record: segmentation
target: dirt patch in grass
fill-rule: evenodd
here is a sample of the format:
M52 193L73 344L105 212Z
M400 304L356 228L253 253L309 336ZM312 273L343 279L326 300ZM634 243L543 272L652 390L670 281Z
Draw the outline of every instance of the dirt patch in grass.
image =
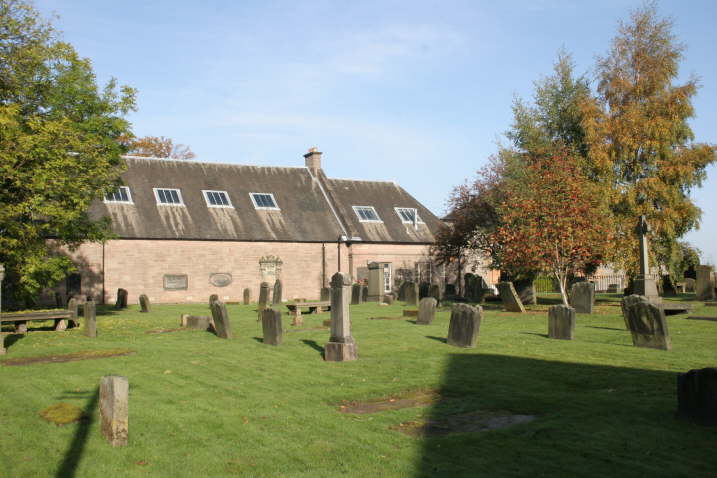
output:
M64 425L76 422L84 418L83 410L75 405L64 403L57 403L59 404L52 405L39 412L39 415L48 422L58 425Z
M381 316L383 317L370 317L369 320L405 320L405 317L387 317Z
M112 349L114 350L90 351L76 352L71 354L51 355L6 359L1 362L3 366L16 366L37 364L44 363L58 363L85 360L89 360L128 355L135 352L125 349Z
M410 392L402 395L366 401L342 401L339 407L339 411L343 413L366 414L379 412L389 410L395 410L405 408L411 408L431 405L440 399L441 397L435 390L423 390Z
M438 419L423 421L407 421L388 428L417 438L438 436L456 433L468 433L481 432L505 428L515 425L532 422L536 417L532 415L513 414L502 411L479 411L466 414L448 416Z
M186 327L178 327L180 328L166 329L154 329L145 331L146 334L159 334L175 332L181 331L192 330L197 330Z

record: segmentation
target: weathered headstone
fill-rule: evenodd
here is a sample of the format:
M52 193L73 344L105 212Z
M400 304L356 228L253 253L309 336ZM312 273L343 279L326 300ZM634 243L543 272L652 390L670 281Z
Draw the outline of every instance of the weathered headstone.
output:
M697 300L715 300L715 286L713 272L713 267L708 265L700 265L696 267L696 273L695 292Z
M593 308L595 300L595 285L590 282L577 282L572 285L570 293L570 305L574 308L576 313L591 314L593 313Z
M418 300L429 296L430 284L431 283L426 282L423 282L419 283L419 291Z
M436 308L437 302L435 298L431 297L425 297L419 301L418 317L415 324L422 325L430 325L435 318Z
M472 302L477 302L478 298L476 294L479 282L478 278L475 274L471 273L466 273L464 276L464 296L467 301Z
M408 305L416 305L418 298L418 286L413 282L408 281L406 284L404 293L405 297L405 303Z
M390 268L390 264L382 262L368 262L368 276L367 295L363 301L366 302L380 302L385 290L385 272L387 268Z
M322 287L320 291L320 301L329 301L331 297L331 289L327 287Z
M645 347L666 350L671 350L671 342L664 312L660 306L649 302L645 299L636 302L626 307L629 326L631 332L634 345L638 347Z
M362 302L368 302L368 288L366 285L362 285L361 288L361 294Z
M646 297L649 302L658 302L661 300L658 293L656 279L650 274L649 257L649 242L648 235L651 231L651 227L647 222L645 214L640 217L640 218L635 230L638 235L639 241L639 274L633 282L633 286L632 293Z
M226 306L222 301L218 300L212 304L211 309L215 331L218 337L226 339L231 339L232 337L231 326Z
M350 285L351 283L349 274L338 272L331 278L331 323L330 327L331 333L330 339L325 348L325 353L324 357L326 361L349 361L358 359L356 343L351 334L351 328L349 302L350 296Z
M687 373L678 374L677 385L678 405L678 409L677 413L678 417L691 420L703 425L713 426L717 426L717 368L690 369Z
M212 320L209 316L196 316L187 314L183 314L181 320L181 326L183 327L205 331L211 329Z
M406 299L406 293L407 289L411 286L411 282L407 281L403 281L399 287L397 300L401 301L405 301Z
M531 279L521 279L513 281L514 287L518 296L520 300L523 305L537 305L537 295L535 289L534 281Z
M446 284L445 287L445 296L455 296L456 294L456 288L455 284Z
M624 297L621 301L621 307L626 329L626 330L630 331L630 324L628 318L628 308L633 305L639 302L647 302L646 298L642 296L633 294Z
M115 308L116 309L120 310L121 309L127 308L128 293L126 289L121 288L120 287L117 291L117 297L116 301Z
M440 285L436 284L431 284L429 288L428 296L434 298L438 304L439 303L440 303L442 299L441 294L441 289Z
M219 296L216 294L211 294L209 298L209 305L211 309L213 303L219 300Z
M140 308L140 312L146 313L150 312L151 308L149 297L145 294L141 294L139 297Z
M675 297L677 294L677 288L670 275L666 274L667 275L663 275L661 284L662 292L662 297Z
M97 336L96 319L96 306L94 301L90 300L84 304L84 327L83 331L84 335L90 337L94 338Z
M272 301L272 305L282 304L283 298L283 286L281 280L277 279L274 285L273 292Z
M125 446L128 442L128 378L121 376L105 376L100 379L99 396L99 406L101 426L101 432L110 445L115 446Z
M259 299L257 305L257 321L261 320L263 310L268 307L269 299L269 284L266 282L262 282L260 285L260 290Z
M245 305L249 305L251 302L251 289L247 288L245 288L243 292L243 304Z
M499 282L497 285L498 290L506 311L511 312L517 312L524 313L525 309L515 290L512 282Z
M685 291L688 293L693 293L695 292L696 282L694 278L686 278L684 279L685 287Z
M357 283L352 284L351 293L351 305L358 305L363 303L361 291L361 284Z
M465 304L457 304L452 309L448 333L447 343L452 346L469 348L475 347L482 317L482 306L476 306L475 307Z
M576 313L575 308L562 304L560 305L553 306L549 308L548 334L549 338L568 340L573 340L576 320Z
M79 326L79 301L73 296L68 302L67 306L67 310L70 312L69 325L73 327Z
M383 298L383 302L389 305L392 305L394 301L394 297L393 294L385 294Z
M281 311L269 308L262 311L263 344L281 346L283 333Z

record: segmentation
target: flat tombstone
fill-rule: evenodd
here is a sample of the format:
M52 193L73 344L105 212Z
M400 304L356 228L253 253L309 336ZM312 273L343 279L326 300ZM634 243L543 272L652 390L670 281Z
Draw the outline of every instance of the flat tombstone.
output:
M712 266L704 265L700 265L696 267L696 273L695 292L697 300L714 300L715 296L715 286Z
M447 344L458 347L471 348L476 346L482 315L482 306L473 307L466 304L457 304L452 309L448 333Z
M549 308L548 334L549 338L568 340L573 340L576 320L576 312L574 308L566 305L556 305Z
M570 295L570 305L574 308L576 313L592 314L595 300L595 284L588 282L577 282L572 285Z
M188 328L206 331L211 329L212 319L207 316L200 316L186 315L183 319L183 326Z
M105 376L100 379L99 396L99 403L101 426L101 431L106 440L113 446L125 446L128 442L128 378L120 376Z
M327 287L322 287L320 291L320 301L329 301L331 297L331 289Z
M251 302L251 291L249 288L245 288L243 292L243 304L245 305L249 305Z
M404 293L405 301L407 305L416 305L418 300L418 286L413 282L408 281L406 284Z
M325 348L324 359L327 361L350 361L358 359L357 350L355 341L351 334L350 309L349 310L350 294L350 278L348 274L338 272L332 276L331 285L331 321L330 326L331 334L330 339Z
M283 333L281 311L274 309L265 309L262 314L263 343L276 346L281 345Z
M627 307L628 319L630 329L634 345L638 347L645 347L666 350L671 350L671 342L665 317L664 311L657 305L650 303L646 301L639 301Z
M435 298L431 297L426 297L421 299L419 303L418 316L416 323L418 325L430 325L435 318L436 308L437 302Z
M94 301L90 300L84 304L84 322L85 320L83 335L93 338L97 337L96 320L96 307Z
M429 291L428 296L434 298L438 304L441 302L441 289L439 285L437 284L431 284L429 288Z
M506 311L511 312L517 312L524 313L525 309L515 290L512 282L499 282L497 285L500 296Z
M678 409L677 414L680 418L692 420L700 424L710 426L717 426L717 368L705 368L701 369L693 369L686 373L678 374L677 384L678 392Z
M283 286L281 280L277 279L274 285L273 291L272 302L273 305L282 304Z
M226 339L232 339L231 326L226 306L222 301L218 300L212 304L211 308L215 330L218 337Z
M140 308L140 312L146 313L150 312L151 308L149 297L145 294L141 294L139 297Z
M646 297L634 294L624 297L621 302L621 307L626 329L626 330L630 331L630 324L628 318L628 308L633 305L639 302L648 302Z
M121 309L127 308L128 293L126 289L121 288L120 287L117 291L117 297L116 301L115 308L116 309L120 310Z
M351 293L351 305L358 305L363 303L363 297L361 291L361 285L357 283L352 284Z
M269 284L266 282L262 282L260 285L260 290L259 299L257 304L258 320L261 320L263 310L267 308L269 300Z

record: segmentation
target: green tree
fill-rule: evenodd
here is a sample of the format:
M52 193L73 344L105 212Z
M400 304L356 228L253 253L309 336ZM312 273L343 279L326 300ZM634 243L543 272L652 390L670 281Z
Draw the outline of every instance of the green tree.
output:
M716 159L714 145L696 143L688 121L694 114L692 99L698 90L698 81L694 77L683 84L674 84L684 49L676 40L672 32L672 21L658 18L654 4L648 4L632 13L629 22L621 23L609 53L597 64L597 97L584 102L581 109L589 160L598 181L605 186L616 228L611 261L629 272L636 273L638 260L634 225L640 215L646 215L653 228L652 254L659 264L668 265L680 247L676 240L699 224L701 212L689 197L690 189L699 186L705 177L705 168Z
M125 86L118 88L115 79L99 89L89 60L81 58L70 44L63 42L50 24L42 20L31 4L21 0L0 0L0 261L8 269L7 278L17 299L26 303L44 287L51 286L72 270L72 265L66 257L52 252L58 245L73 248L86 241L99 241L109 237L108 221L93 222L86 212L90 202L118 185L122 166L121 156L126 150L118 139L131 135L130 126L124 116L135 107L135 90Z

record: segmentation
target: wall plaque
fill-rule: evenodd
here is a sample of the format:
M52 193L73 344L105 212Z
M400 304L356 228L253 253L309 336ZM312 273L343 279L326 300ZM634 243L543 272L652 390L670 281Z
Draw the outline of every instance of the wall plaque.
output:
M186 290L188 287L188 276L185 274L165 274L163 280L165 290Z
M212 273L209 278L209 282L213 285L217 287L225 287L231 284L233 279L231 273Z

